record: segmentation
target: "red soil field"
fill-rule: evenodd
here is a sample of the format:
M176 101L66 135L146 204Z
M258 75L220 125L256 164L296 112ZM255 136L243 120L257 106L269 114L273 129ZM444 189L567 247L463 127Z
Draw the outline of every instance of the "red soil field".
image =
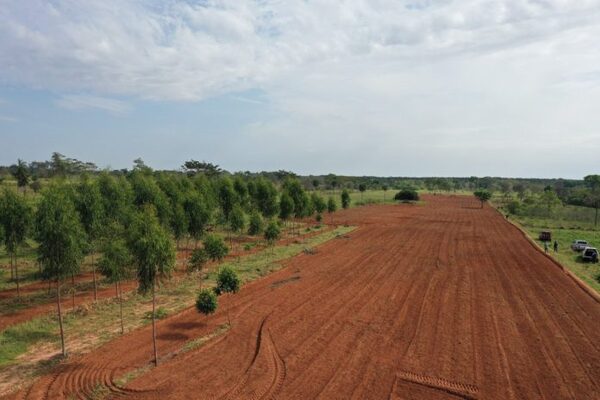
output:
M101 383L110 389L113 397L143 399L493 399L600 399L600 304L539 251L496 211L463 197L428 196L424 206L394 205L361 207L337 213L333 220L360 226L346 238L335 239L319 247L316 255L303 254L290 260L284 269L244 286L237 295L221 296L219 312L207 318L190 309L158 323L158 341L161 364L120 388L116 382L126 372L149 365L151 358L151 327L140 329L60 366L54 374L40 378L30 389L13 396L22 399L48 399L85 398ZM227 320L227 310L231 313L232 329L197 349L176 354L185 342L210 333Z

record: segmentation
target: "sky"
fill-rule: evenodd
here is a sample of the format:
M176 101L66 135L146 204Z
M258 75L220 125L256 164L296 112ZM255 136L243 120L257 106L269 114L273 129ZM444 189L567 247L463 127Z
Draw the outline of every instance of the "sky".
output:
M600 173L600 0L378 0L366 1L257 0L253 1L101 0L0 0L0 164L48 159L54 151L104 167L125 168L138 156L155 169L177 169L188 159L211 161L230 171L290 170L302 174L327 174L394 176L483 176L580 178L591 173Z

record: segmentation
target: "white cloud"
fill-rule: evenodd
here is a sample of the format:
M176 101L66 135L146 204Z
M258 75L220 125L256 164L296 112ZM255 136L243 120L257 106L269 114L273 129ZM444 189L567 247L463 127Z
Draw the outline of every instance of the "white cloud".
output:
M241 155L257 141L262 142L254 157L272 160L274 169L283 166L306 170L306 153L324 160L313 172L327 170L381 173L397 165L396 173L483 174L506 171L526 176L537 160L551 160L556 171L574 169L568 161L577 158L580 169L589 168L599 147L586 139L597 137L600 116L595 107L600 101L600 0L368 0L341 1L269 0L241 1L141 1L7 0L0 11L0 82L86 95L66 95L56 103L71 110L92 107L116 113L127 112L127 104L108 97L130 96L144 99L193 101L258 87L266 94L259 101L239 96L241 102L262 103L274 110L265 121L254 122L240 130L240 142L228 147L226 155L237 150ZM542 174L554 173L539 166ZM570 149L565 143L581 143ZM510 156L520 162L506 162Z
M366 57L383 62L405 58L417 63L433 58L464 52L489 52L499 48L512 47L558 33L567 29L598 24L599 1L590 0L577 2L560 0L536 1L515 0L411 1L311 1L291 0L286 2L258 0L250 2L222 1L189 2L185 1L155 2L122 1L82 2L71 0L33 0L25 2L14 0L5 2L0 12L0 76L3 80L37 87L75 91L87 90L108 94L122 94L158 99L190 100L264 84L290 70L326 60L349 60L353 57Z
M125 102L113 99L103 97L87 95L65 95L54 102L59 107L71 110L97 109L116 114L123 114L130 110L130 106Z

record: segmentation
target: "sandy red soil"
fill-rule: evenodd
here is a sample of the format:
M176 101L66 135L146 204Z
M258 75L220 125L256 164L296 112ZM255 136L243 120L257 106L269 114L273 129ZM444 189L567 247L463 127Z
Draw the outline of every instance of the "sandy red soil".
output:
M463 197L428 197L425 206L396 205L363 207L336 213L335 220L360 225L348 238L335 239L321 246L315 255L304 254L291 259L283 270L247 285L237 295L220 297L220 312L206 318L189 309L158 324L159 353L164 357L160 365L121 388L114 382L126 372L149 364L151 357L150 327L140 329L60 366L53 375L40 378L29 390L17 394L15 398L46 399L83 398L99 383L106 385L116 397L143 399L491 399L600 399L600 304L527 241L520 232L489 207L480 209ZM185 342L207 334L226 321L226 310L231 311L232 329L198 349L173 355Z

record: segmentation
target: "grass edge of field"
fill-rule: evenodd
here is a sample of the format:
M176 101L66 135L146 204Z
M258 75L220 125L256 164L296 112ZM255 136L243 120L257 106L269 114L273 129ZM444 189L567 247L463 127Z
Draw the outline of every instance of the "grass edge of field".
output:
M561 253L560 249L558 254L551 251L545 254L549 256L557 263L574 275L597 294L600 295L600 271L596 272L596 277L593 272L583 273L585 267L589 268L589 264L579 262L575 260L577 253L567 254ZM537 248L540 252L544 253L543 244L537 236L540 231L533 231L540 228L536 226L528 225L525 220L516 215L511 215L510 223L511 223L525 234ZM564 231L589 232L598 233L593 230L579 229L575 230L555 227L548 230L563 232ZM505 216L497 204L489 203L504 219ZM562 249L569 248L569 243L561 243ZM600 269L600 264L596 264L596 269Z

